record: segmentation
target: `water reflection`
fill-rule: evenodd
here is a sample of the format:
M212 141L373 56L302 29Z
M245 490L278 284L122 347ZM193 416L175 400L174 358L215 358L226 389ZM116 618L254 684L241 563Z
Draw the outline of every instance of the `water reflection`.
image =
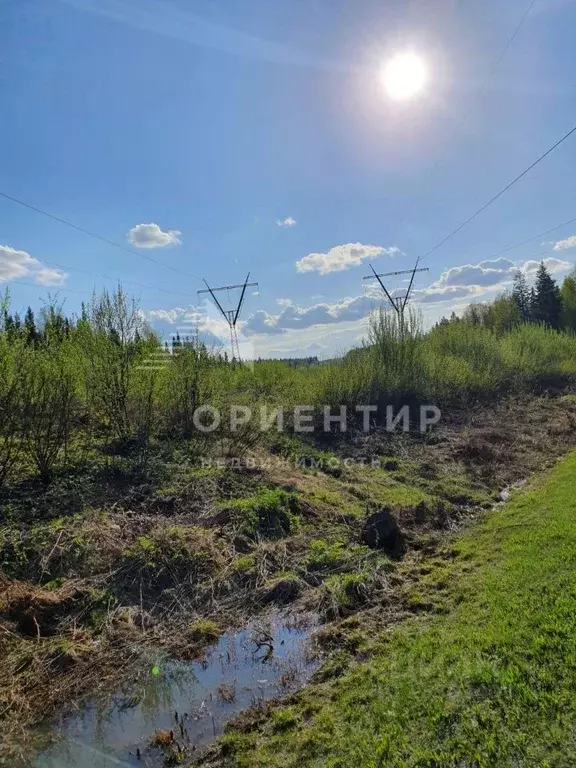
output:
M162 766L163 756L161 750L149 748L150 740L156 731L171 732L175 744L183 744L188 751L204 746L221 733L227 721L243 709L301 686L318 666L318 660L311 646L310 638L314 625L312 617L298 623L276 616L265 624L252 624L239 633L224 635L204 662L174 662L162 657L154 662L160 674L149 674L144 685L131 698L118 694L106 708L94 701L88 703L80 713L60 722L54 730L57 739L51 747L38 755L33 764L34 768L110 768L114 766Z

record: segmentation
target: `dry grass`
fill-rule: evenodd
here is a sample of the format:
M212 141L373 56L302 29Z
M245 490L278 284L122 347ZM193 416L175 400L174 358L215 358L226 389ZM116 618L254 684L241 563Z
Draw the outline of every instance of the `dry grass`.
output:
M560 455L575 439L576 401L535 399L503 404L489 411L451 412L431 440L390 441L389 436L373 433L332 448L340 456L375 454L390 457L386 469L346 467L339 478L321 471L299 470L253 472L199 471L194 465L178 463L162 486L123 489L116 502L58 518L25 523L16 519L0 528L0 554L12 579L0 575L0 718L2 722L0 760L15 749L23 751L32 744L28 735L46 714L74 704L87 694L106 694L117 688L119 671L128 677L141 667L147 648L163 648L185 658L194 658L227 627L240 626L277 604L312 609L333 622L375 606L386 620L423 607L404 599L403 586L457 526L495 499L497 492ZM395 563L359 544L362 524L368 509L392 502L410 547L404 563ZM229 509L251 512L263 489L279 488L283 493L264 496L285 501L291 517L290 528L272 538L256 529L249 536L238 524L237 512L226 519L217 517L225 500Z

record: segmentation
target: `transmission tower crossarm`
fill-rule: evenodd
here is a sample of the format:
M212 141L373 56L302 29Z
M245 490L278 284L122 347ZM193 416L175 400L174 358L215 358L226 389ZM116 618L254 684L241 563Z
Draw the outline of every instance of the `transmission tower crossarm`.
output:
M249 287L257 287L259 283L255 282L253 283L244 283L240 284L223 286L211 289L208 286L208 290L198 290L198 295L209 292L211 293L220 291L229 290L240 288L244 288L244 286ZM206 280L204 280L204 281L207 286Z
M211 289L206 280L204 280L207 287L207 290L198 291L198 296L202 293L210 293L216 305L223 316L228 322L230 322L228 317L226 313L222 307L215 294L215 291L220 289Z
M198 296L209 293L218 309L228 324L230 331L230 339L232 354L232 359L236 359L240 362L240 346L236 327L244 302L247 287L258 287L258 282L249 283L250 273L249 272L244 283L235 285L222 286L211 288L204 278L206 288L197 292ZM217 298L216 293L220 291L228 291L239 288L242 289L240 297L237 306L233 309L225 310Z
M415 266L412 272L406 295L403 302L402 307L402 314L404 311L411 292L414 280L415 275L418 269L419 259L417 259Z
M394 301L387 289L372 265L370 265L375 277L378 281L380 285L393 307L398 311L398 310Z
M244 284L238 305L237 310L235 314L233 324L235 326L239 316L244 299L246 289L250 275L250 273L248 273L246 280Z
M411 274L414 272L420 272L429 271L429 268L419 268L415 270L410 269L390 272L386 273L380 273L379 276L380 277L396 276L406 274ZM368 280L375 279L373 275L363 277L363 280Z

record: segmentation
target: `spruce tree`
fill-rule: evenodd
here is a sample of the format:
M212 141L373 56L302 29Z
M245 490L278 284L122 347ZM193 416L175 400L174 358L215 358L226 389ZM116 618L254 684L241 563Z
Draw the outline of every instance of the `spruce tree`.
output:
M535 321L536 314L536 310L537 298L535 288L532 286L530 290L529 306L530 308L530 317L531 321Z
M3 324L4 330L9 338L12 338L14 334L14 320L12 316L7 309L4 309L4 313Z
M556 329L560 328L562 309L562 300L559 289L557 285L550 275L544 263L542 261L537 272L535 290L534 319L551 327Z
M531 314L531 298L526 279L522 271L518 269L514 274L512 295L522 321L529 321Z
M29 305L25 314L24 325L25 332L26 336L26 341L28 345L33 345L37 342L38 338L38 331L36 327L35 319L33 311Z

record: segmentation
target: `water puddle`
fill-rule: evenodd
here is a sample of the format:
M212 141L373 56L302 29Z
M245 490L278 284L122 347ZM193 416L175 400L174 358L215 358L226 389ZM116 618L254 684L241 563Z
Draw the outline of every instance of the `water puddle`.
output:
M170 749L182 748L188 755L215 739L230 719L244 709L301 687L320 664L310 639L315 626L314 617L291 618L275 616L264 622L254 622L241 632L225 634L203 662L157 661L152 665L149 679L138 697L130 700L118 695L104 707L96 701L89 701L80 713L63 719L52 730L55 741L49 748L38 755L32 764L34 768L110 768L118 766L162 766L165 753L148 745L155 733L171 744Z

